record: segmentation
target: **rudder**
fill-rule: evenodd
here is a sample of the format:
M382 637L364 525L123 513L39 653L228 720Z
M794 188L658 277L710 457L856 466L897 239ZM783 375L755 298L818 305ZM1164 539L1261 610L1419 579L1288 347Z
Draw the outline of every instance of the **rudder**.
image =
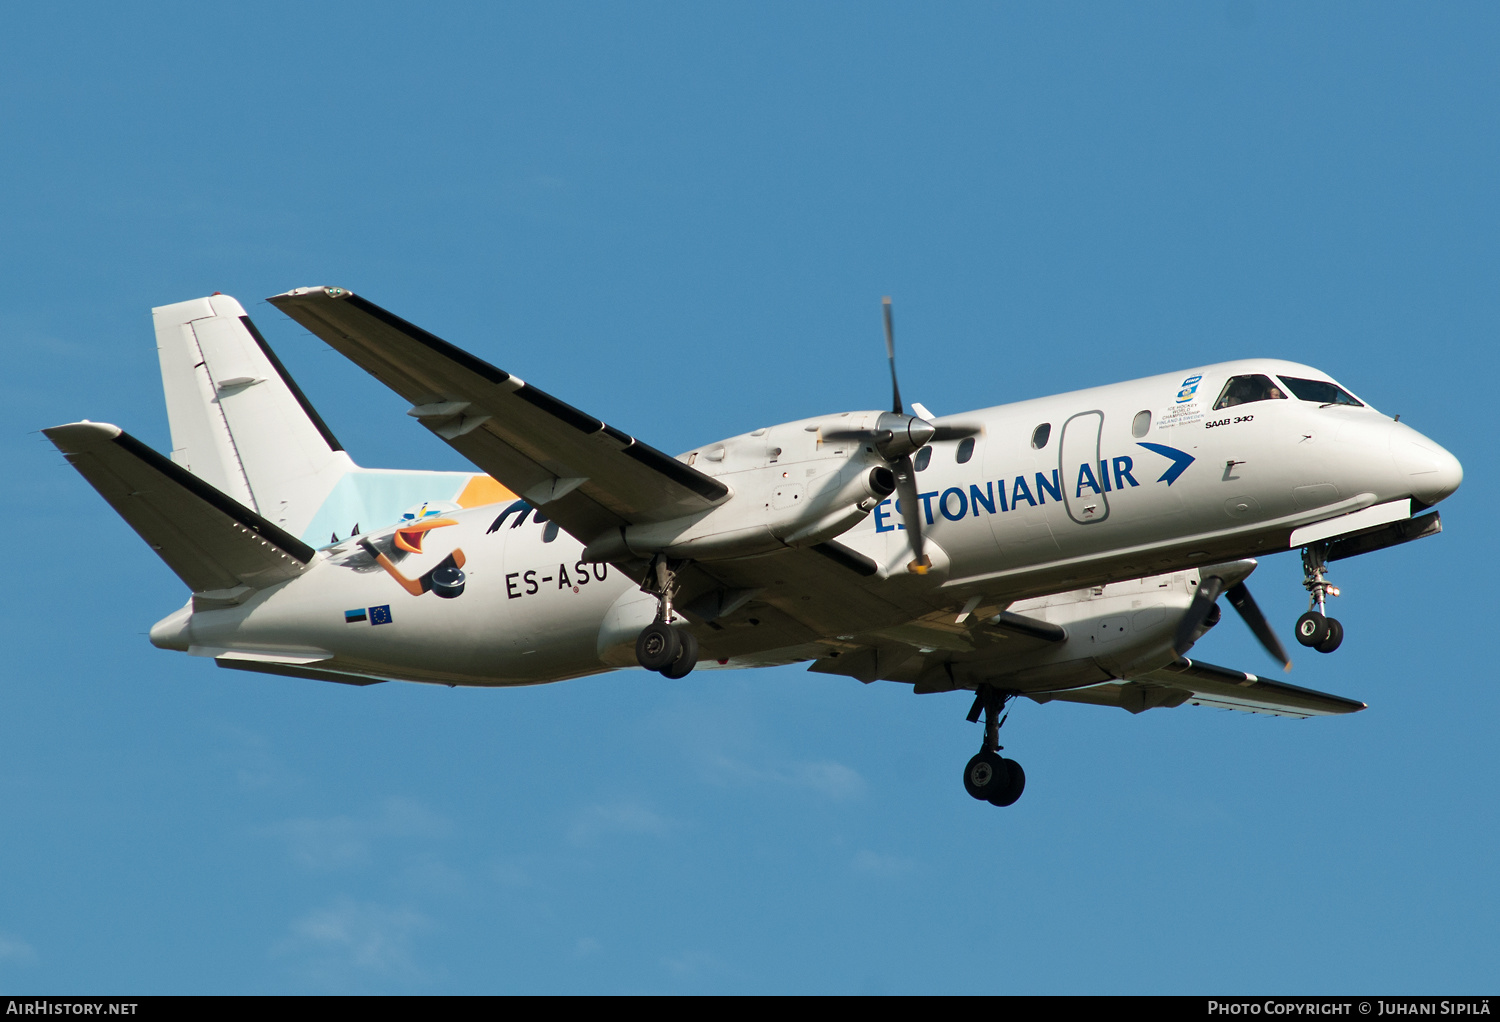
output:
M172 440L171 460L296 537L302 535L339 480L356 466L276 357L236 299L220 294L152 309Z

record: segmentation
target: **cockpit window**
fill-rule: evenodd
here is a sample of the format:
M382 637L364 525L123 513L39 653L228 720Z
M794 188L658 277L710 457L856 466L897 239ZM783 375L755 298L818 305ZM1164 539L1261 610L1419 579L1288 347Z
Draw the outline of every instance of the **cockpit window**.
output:
M1231 377L1225 385L1213 407L1217 410L1237 405L1275 399L1286 399L1287 395L1268 376L1257 374Z
M1364 407L1363 403L1354 398L1341 388L1330 382L1287 377L1280 377L1281 380L1297 399L1318 403L1322 405L1345 405L1359 407Z

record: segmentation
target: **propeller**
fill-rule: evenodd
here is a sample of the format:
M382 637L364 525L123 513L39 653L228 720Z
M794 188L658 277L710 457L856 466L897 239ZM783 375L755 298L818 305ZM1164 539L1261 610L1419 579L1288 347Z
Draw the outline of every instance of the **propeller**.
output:
M1248 590L1243 580L1227 588L1224 579L1216 575L1210 575L1202 580L1187 610L1180 621L1174 640L1173 648L1180 656L1193 645L1197 631L1209 621L1220 595L1225 595L1267 652L1287 669L1291 667L1290 658Z
M900 393L894 355L894 332L891 297L882 298L885 340L892 384L892 410L879 416L873 428L823 431L821 435L824 440L848 439L871 443L887 462L894 474L899 507L913 558L906 568L912 574L926 574L932 563L925 551L922 517L912 455L930 442L966 438L980 433L980 427L959 423L941 425L906 413Z

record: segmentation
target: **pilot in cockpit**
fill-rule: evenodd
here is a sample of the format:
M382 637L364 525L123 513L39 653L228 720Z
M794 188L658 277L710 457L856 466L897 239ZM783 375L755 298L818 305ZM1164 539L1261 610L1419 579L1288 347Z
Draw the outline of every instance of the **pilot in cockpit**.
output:
M1282 391L1269 377L1259 374L1232 377L1226 384L1214 406L1215 410L1243 404L1267 400L1287 399Z

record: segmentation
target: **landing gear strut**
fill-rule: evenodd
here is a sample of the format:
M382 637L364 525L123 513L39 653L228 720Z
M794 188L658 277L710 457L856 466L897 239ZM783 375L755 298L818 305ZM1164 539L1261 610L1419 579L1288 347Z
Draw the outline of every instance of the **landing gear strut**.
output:
M989 685L981 684L976 691L976 697L967 718L971 722L977 722L982 712L986 721L981 751L970 760L964 771L964 787L973 798L999 806L1010 806L1019 799L1025 788L1025 774L1019 763L999 756L998 732L1004 721L1001 712L1005 705L1016 694L1001 691Z
M642 590L656 596L658 600L657 619L642 631L636 640L636 655L641 666L671 679L682 679L693 670L697 660L698 646L696 638L689 632L672 624L674 614L672 602L676 592L675 572L664 558L658 557L653 561Z
M1326 579L1326 562L1327 544L1320 542L1304 548L1302 554L1305 575L1304 584L1310 595L1310 609L1299 618L1295 627L1296 636L1299 643L1323 653L1330 653L1339 648L1344 636L1343 627L1337 619L1326 616L1326 599L1340 595L1340 590Z

